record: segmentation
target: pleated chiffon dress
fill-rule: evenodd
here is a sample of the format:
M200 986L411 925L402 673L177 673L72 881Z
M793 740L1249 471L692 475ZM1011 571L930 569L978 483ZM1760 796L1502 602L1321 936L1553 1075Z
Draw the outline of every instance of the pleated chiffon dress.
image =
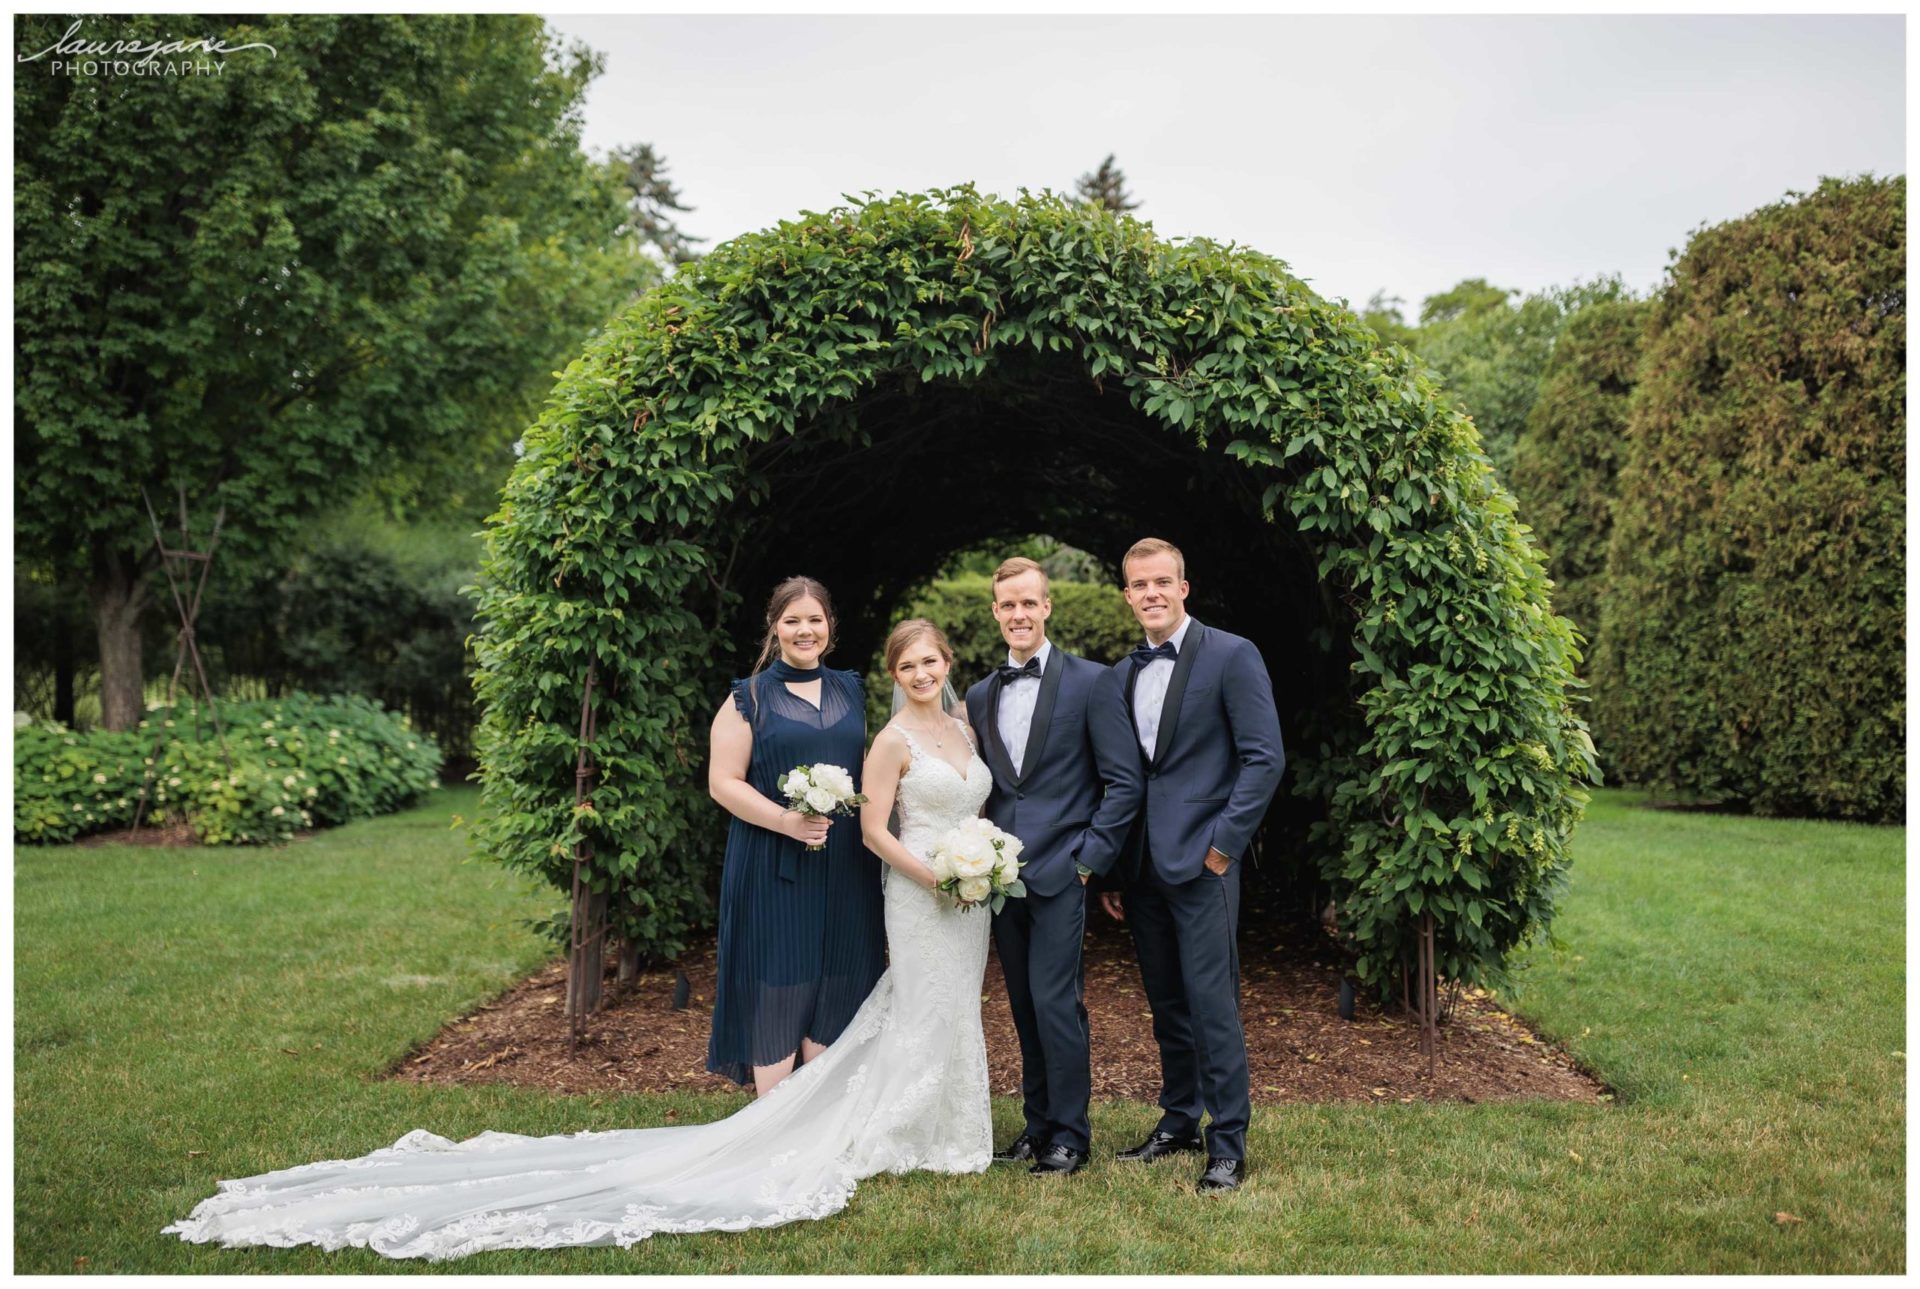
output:
M862 842L857 815L834 817L824 850L809 852L801 842L734 817L730 823L719 896L716 994L707 1069L750 1086L753 1066L775 1064L793 1055L807 1038L830 1045L844 1030L886 967L881 861ZM777 784L797 765L833 764L848 770L858 788L866 740L862 678L856 672L831 669L801 670L778 659L763 672L732 684L732 700L754 732L747 781L770 800L786 804ZM809 681L819 677L819 706L787 689L786 680Z

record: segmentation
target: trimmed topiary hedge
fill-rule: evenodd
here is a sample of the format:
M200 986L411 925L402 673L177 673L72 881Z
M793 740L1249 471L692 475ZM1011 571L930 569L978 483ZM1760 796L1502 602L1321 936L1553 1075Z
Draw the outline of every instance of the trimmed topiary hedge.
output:
M1608 761L1625 780L1763 812L1896 821L1904 812L1905 179L1826 180L1814 192L1695 233L1654 307L1619 485L1599 646L1594 662L1595 717Z
M1629 402L1635 385L1641 338L1650 306L1646 302L1621 300L1592 304L1572 314L1558 338L1525 427L1516 444L1511 483L1546 555L1555 587L1555 611L1571 621L1588 642L1584 653L1590 661L1598 630L1618 471L1624 454Z
M32 722L15 728L15 836L20 842L53 843L132 826L143 781L150 786L146 820L158 825L184 819L207 845L285 842L298 828L327 826L405 808L438 785L438 747L368 701L355 695L321 700L298 694L280 700L220 703L230 769L207 713L191 704L152 708L136 730L77 732L53 722Z
M777 572L814 571L852 606L903 546L932 558L1001 534L1046 530L1079 547L1121 550L1139 533L1137 511L1105 497L1190 497L1198 522L1232 525L1258 574L1212 592L1318 644L1347 685L1276 685L1290 711L1311 708L1316 735L1291 745L1289 786L1319 812L1310 858L1334 886L1364 977L1396 989L1422 913L1435 915L1442 973L1484 982L1550 917L1595 762L1570 700L1571 628L1550 611L1545 571L1465 421L1410 359L1264 255L1199 239L1163 243L1141 222L1045 194L1004 202L963 187L812 214L724 245L612 320L562 376L489 525L478 642L485 853L567 888L576 840L592 843L591 884L609 894L613 933L653 954L674 954L703 921L726 827L705 792L706 731L728 681L751 657L753 614ZM575 773L583 678L598 665L597 783L576 808ZM1080 507L1080 527L1006 508L1005 497L1034 477L1052 478L1045 504ZM1119 435L1149 454L1118 479L1107 464ZM1286 575L1313 589L1290 613L1273 609ZM895 602L883 584L867 603Z

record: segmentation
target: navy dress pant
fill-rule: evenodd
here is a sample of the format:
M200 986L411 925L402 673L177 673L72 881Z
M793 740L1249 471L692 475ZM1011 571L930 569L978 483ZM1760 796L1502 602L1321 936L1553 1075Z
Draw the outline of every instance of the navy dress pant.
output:
M1038 1140L1086 1152L1090 1149L1089 1105L1090 1093L1088 1018L1084 1003L1082 953L1086 911L1086 889L1077 881L1056 895L1009 899L994 919L993 932L1022 1054L1025 1131Z
M1238 1003L1240 976L1236 941L1240 902L1240 864L1235 862L1223 876L1204 871L1197 878L1177 885L1164 882L1148 864L1124 893L1126 920L1132 929L1163 1068L1160 1131L1188 1137L1200 1131L1203 1111L1212 1117L1205 1134L1208 1157L1243 1160L1250 1109L1248 1062Z

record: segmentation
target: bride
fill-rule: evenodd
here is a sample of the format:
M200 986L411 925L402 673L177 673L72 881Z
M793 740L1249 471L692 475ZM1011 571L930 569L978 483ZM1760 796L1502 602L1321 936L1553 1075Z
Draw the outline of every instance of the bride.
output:
M952 651L939 627L919 618L900 623L887 639L886 666L897 683L895 716L876 739L865 766L862 829L869 847L890 866L883 878L889 965L840 1038L768 1093L726 1119L707 1124L536 1137L489 1131L459 1143L417 1129L364 1157L305 1164L240 1180L226 1180L186 1218L163 1229L193 1243L367 1248L392 1258L450 1259L492 1249L636 1243L654 1234L748 1229L831 1215L846 1206L859 1180L885 1171L984 1172L992 1151L987 1065L979 1007L991 918L933 890L934 875L921 859L944 831L980 813L991 783L965 721L946 714ZM897 802L900 835L887 828Z

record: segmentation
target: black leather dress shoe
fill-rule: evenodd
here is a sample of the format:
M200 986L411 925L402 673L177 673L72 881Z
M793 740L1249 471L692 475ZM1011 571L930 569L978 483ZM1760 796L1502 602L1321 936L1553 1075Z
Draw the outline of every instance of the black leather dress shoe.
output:
M1117 1152L1115 1157L1120 1160L1149 1162L1169 1154L1184 1152L1198 1153L1203 1150L1203 1145L1198 1136L1182 1137L1155 1130L1140 1146Z
M1212 1193L1233 1191L1240 1186L1245 1170L1244 1162L1236 1159L1218 1158L1209 1158L1207 1167L1199 1179L1196 1188L1199 1193Z
M1041 1153L1029 1170L1033 1175L1070 1175L1077 1172L1085 1166L1089 1157L1087 1152L1078 1151L1061 1144L1052 1144Z
M1030 1161L1038 1157L1044 1149L1044 1144L1029 1134L1022 1132L1006 1149L993 1153L992 1160L997 1163Z

